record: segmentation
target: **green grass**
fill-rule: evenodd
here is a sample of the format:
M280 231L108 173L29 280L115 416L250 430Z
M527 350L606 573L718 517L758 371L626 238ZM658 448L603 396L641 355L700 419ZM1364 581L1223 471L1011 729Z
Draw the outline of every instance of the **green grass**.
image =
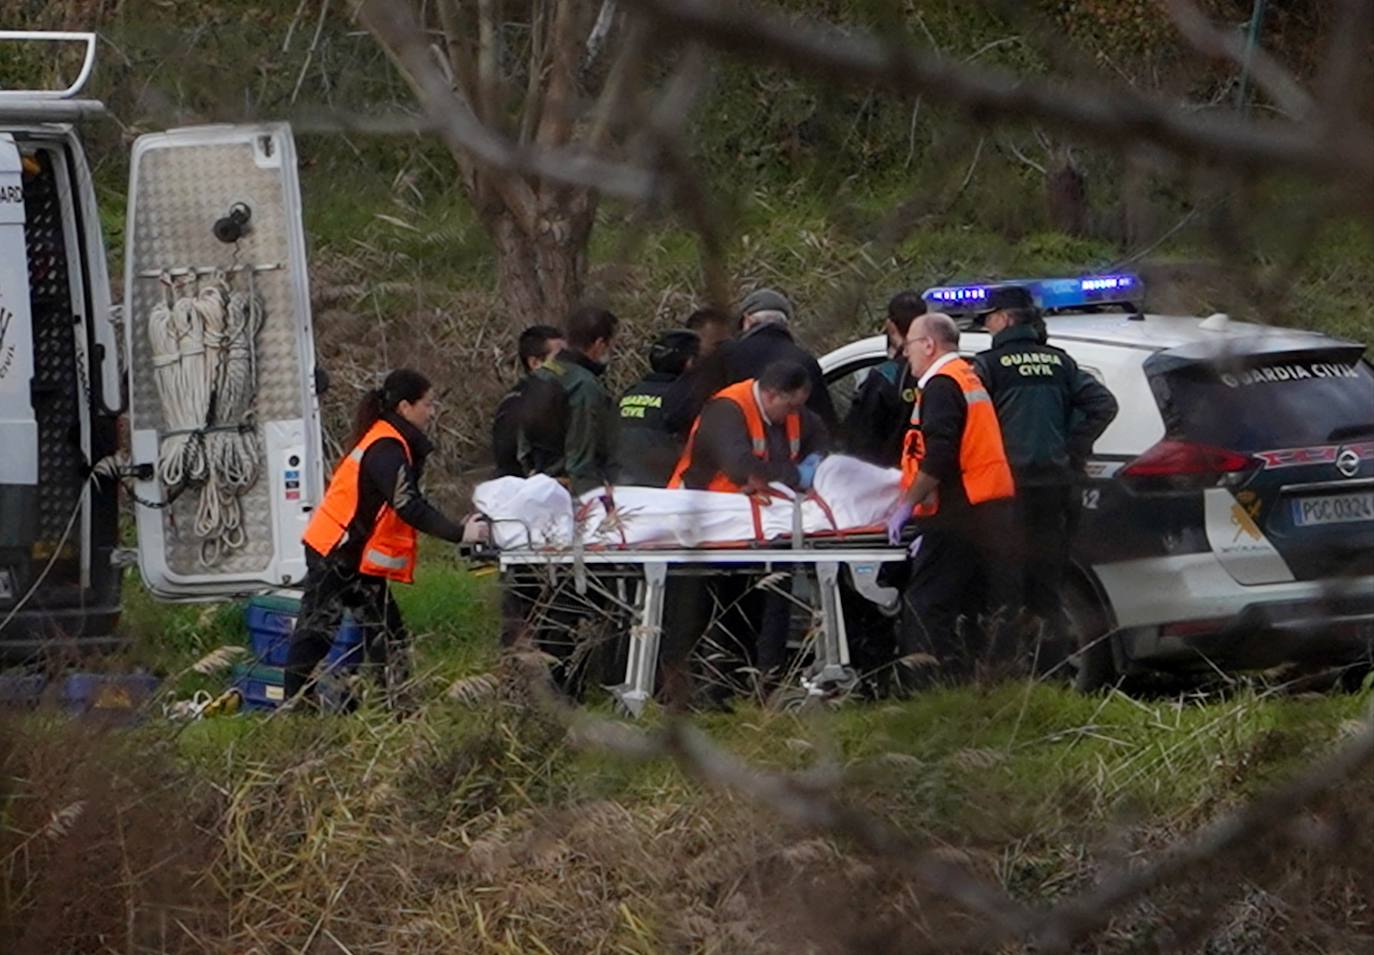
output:
M1363 694L1284 699L1253 689L1207 699L1138 700L1122 695L1084 696L1058 686L1017 682L986 689L956 689L926 693L902 702L851 704L817 715L798 715L745 707L731 714L700 717L697 723L720 742L753 764L800 771L827 755L849 769L854 797L880 805L908 828L947 835L984 829L993 822L1005 835L1052 831L1102 823L1128 811L1189 825L1279 779L1308 760L1365 713L1369 701ZM675 768L664 763L635 766L608 754L580 754L565 771L583 799L610 798L650 802L685 785Z
M497 619L493 581L489 576L477 576L464 567L435 553L422 560L414 586L398 585L394 590L415 646L417 671L434 680L450 680L489 666L495 655ZM183 674L199 659L223 646L249 646L243 601L190 604L174 604L157 601L146 591L135 573L125 578L120 632L131 639L130 649L108 665L142 667L163 676ZM185 675L173 690L181 694L217 687L213 681L193 673Z
M1368 694L1293 698L1271 697L1255 689L1204 699L1139 700L1123 696L1089 697L1050 684L1010 683L989 689L971 688L927 693L902 702L845 705L825 712L796 714L743 706L730 714L699 717L696 724L721 745L755 766L802 772L827 760L844 769L848 799L873 808L911 832L960 841L972 833L999 841L1031 838L1042 845L1071 840L1124 817L1144 817L1173 828L1192 827L1287 776L1348 731L1369 707ZM546 811L609 800L633 807L711 799L666 758L641 764L604 751L571 748L525 712L493 703L466 708L431 695L419 732L433 757L408 771L420 797L460 813L465 787L497 785L497 792L482 791L480 811ZM339 773L361 771L347 754L367 749L395 725L384 712L369 710L353 716L268 718L258 714L200 721L181 733L178 750L189 765L216 778L297 760L302 752L337 752ZM651 732L660 718L652 713L639 725ZM495 764L472 765L474 749ZM431 773L445 781L436 794Z

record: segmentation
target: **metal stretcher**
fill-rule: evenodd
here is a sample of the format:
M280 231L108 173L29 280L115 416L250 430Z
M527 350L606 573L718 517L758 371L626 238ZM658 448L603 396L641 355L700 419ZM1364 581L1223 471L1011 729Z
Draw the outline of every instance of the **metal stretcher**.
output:
M631 715L638 716L653 694L662 630L665 591L669 574L709 574L732 571L763 575L781 571L809 571L818 597L820 616L813 662L803 676L803 684L809 693L821 694L854 680L841 597L845 577L855 592L889 613L897 611L898 591L879 585L878 573L883 564L906 561L906 546L889 544L884 532L868 527L854 531L790 536L763 542L730 543L686 549L677 547L590 545L554 549L525 547L498 549L487 544L471 549L470 558L496 564L502 572L543 568L551 574L570 573L579 594L586 592L588 571L625 580L635 622L630 631L624 682L608 688Z

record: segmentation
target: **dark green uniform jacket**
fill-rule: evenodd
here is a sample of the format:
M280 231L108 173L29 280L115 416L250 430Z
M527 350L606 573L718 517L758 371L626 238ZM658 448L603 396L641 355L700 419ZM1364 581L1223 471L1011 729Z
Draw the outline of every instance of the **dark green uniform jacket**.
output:
M619 444L620 484L665 488L684 445L679 436L669 431L664 416L664 399L679 376L660 372L650 372L644 379L626 391L619 404Z
M605 368L576 349L566 348L532 373L522 402L518 457L526 474L542 473L557 478L565 478L575 495L615 480L617 475L616 452L616 407L602 380Z
M1116 416L1119 406L1109 390L1077 365L1073 358L1061 349L1040 342L1033 326L1008 327L993 337L992 348L977 355L973 363L994 401L1006 452L1017 486L1072 483L1096 440Z

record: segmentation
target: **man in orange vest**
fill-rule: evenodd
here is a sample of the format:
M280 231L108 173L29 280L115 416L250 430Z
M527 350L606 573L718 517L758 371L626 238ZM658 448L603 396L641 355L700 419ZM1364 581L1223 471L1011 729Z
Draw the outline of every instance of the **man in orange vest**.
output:
M769 365L759 377L728 386L708 401L697 419L669 486L726 493L756 493L777 482L797 490L808 489L830 438L820 418L807 407L812 381L806 367L787 360ZM727 609L712 629L718 645L739 644L742 634L757 634L754 646L739 646L768 685L779 676L785 664L791 605L786 597L760 590L747 579L726 571L711 577L689 576L670 578L665 596L665 630L660 654L664 697L675 704L685 704L692 693L688 661L693 647L707 628L711 603Z
M916 518L918 535L913 544L898 645L904 657L918 652L936 657L942 677L970 676L978 648L970 645L974 627L961 640L956 632L961 612L973 619L979 611L1005 616L1019 607L1014 564L1007 568L998 542L1016 540L1013 481L993 403L973 367L958 354L959 331L952 318L941 313L931 313L913 320L905 342L906 356L917 382L917 394L901 460L903 495L888 521L889 540L897 544L907 523Z
M806 406L812 389L808 369L794 362L782 361L769 365L757 379L748 379L722 389L706 404L693 428L668 486L728 492L756 492L775 482L797 489L808 489L829 437L821 419Z

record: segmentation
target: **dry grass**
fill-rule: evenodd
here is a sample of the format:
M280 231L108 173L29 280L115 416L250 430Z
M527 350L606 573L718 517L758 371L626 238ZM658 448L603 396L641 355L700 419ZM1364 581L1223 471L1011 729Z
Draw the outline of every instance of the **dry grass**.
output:
M1303 716L1292 728L1275 728L1273 702L1252 694L1194 712L1174 701L1095 704L1049 717L1060 697L1039 689L1025 705L1019 687L964 693L967 728L932 721L953 699L799 716L761 710L711 725L716 736L757 764L796 768L798 792L834 792L850 805L892 821L910 846L894 853L782 815L739 791L693 783L660 759L637 765L606 754L633 739L602 723L569 737L566 722L527 681L546 664L531 656L449 687L433 686L419 713L402 721L371 709L349 718L228 719L195 724L172 745L165 726L103 733L37 716L3 723L0 870L6 902L0 935L23 942L15 951L466 953L813 953L995 950L977 942L985 921L912 874L906 850L990 882L1034 910L1072 897L1127 866L1137 866L1282 764L1303 735L1341 736L1338 719L1322 735ZM1354 952L1373 942L1366 873L1374 804L1357 778L1266 837L1123 910L1077 951ZM1179 790L1168 811L1122 812L1147 788L1135 776L1146 767ZM979 734L1007 728L1018 704L1025 710L1021 741L998 742ZM906 736L917 717L933 737Z

